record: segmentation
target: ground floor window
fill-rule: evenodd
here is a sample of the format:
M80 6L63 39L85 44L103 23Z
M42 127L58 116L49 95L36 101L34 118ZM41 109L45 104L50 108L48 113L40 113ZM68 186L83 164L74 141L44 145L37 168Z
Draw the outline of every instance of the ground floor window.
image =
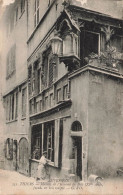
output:
M62 142L63 128L63 124L60 122L64 120L58 119L56 120L51 121L41 124L37 125L32 127L32 138L31 142L32 154L32 158L35 159L39 160L41 157L44 151L48 152L47 153L47 160L48 158L50 162L54 163L55 166L58 167L61 165L62 157ZM61 132L62 130L62 134Z
M40 158L42 154L42 149L41 145L42 139L42 125L37 125L33 127L32 132L32 158L34 159L38 159L36 160L40 159Z
M54 129L55 125L54 127L54 121L44 124L44 151L47 151L47 158L53 162L54 162Z

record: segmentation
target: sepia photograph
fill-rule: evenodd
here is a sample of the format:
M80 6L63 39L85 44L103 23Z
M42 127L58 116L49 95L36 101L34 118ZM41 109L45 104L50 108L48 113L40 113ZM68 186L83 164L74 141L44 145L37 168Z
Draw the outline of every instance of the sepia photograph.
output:
M0 195L67 195L123 195L123 0L0 0Z

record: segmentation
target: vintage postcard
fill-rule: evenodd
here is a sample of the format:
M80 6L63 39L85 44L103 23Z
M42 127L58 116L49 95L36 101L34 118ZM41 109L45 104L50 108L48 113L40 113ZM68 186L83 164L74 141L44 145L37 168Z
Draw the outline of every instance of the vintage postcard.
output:
M60 194L107 195L123 195L123 0L0 0L0 131L1 135L0 140L0 194L12 195L39 194Z

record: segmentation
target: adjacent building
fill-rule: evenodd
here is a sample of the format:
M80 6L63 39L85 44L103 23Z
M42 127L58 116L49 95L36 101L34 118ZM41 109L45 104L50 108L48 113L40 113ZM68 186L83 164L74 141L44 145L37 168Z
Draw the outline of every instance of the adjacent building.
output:
M4 139L5 145L4 149L5 161L5 168L7 169L18 170L23 173L28 174L29 172L29 162L28 164L29 145L28 147L29 140L28 136L29 132L28 106L28 92L27 79L28 75L27 70L27 43L26 45L27 37L27 6L25 0L19 0L14 3L7 6L3 16L2 25L2 29L3 35L2 39L3 43L3 53L2 57L3 73L1 76L3 77L3 97L5 113L5 120Z
M35 177L39 160L44 151L47 151L48 169L50 177L70 178L76 181L82 180L86 180L90 174L95 174L104 177L111 177L116 175L118 168L123 166L123 154L122 150L123 146L123 142L121 138L123 135L122 127L123 127L123 67L123 23L122 19L117 19L107 15L84 8L76 1L65 1L57 0L43 1L39 0L31 1L22 1L19 0L7 8L4 17L6 24L4 29L7 33L5 37L3 63L6 68L4 73L5 77L5 91L3 97L6 112L5 139L5 167Z

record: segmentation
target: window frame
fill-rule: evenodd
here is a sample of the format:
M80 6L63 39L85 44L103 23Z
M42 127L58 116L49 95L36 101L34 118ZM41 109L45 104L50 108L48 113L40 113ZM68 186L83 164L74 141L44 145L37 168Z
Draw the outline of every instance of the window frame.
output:
M40 18L40 1L39 0L35 0L34 3L34 28L39 24Z
M22 15L25 10L25 0L21 0L21 6L20 7L21 13Z
M6 101L6 123L17 120L18 116L18 91L16 91L12 93L8 95L7 94Z
M101 34L98 32L87 30L81 30L81 35L79 36L82 36L82 31L84 33L88 32L86 33L90 33L93 34L98 35L98 49L97 47L98 52L97 55L100 55L101 49ZM83 47L84 43L85 45L85 40L84 42L80 41L83 43L79 43L83 45L80 46L80 48ZM83 58L81 54L81 51L80 53L81 61L83 62L84 59ZM89 56L84 56L84 58L87 57ZM81 38L80 39L81 41Z
M32 132L36 130L36 131L40 132L41 138L40 136L41 144L40 151L41 157L44 151L47 151L47 159L49 159L48 164L53 166L56 167L61 167L62 165L62 153L63 135L63 119L56 119L55 120L47 121L46 122L37 124L32 126L31 137L32 137L31 144L31 155L33 160L37 160L33 158L33 154L34 142L35 139ZM52 137L50 141L54 143L50 143L52 144L48 146L48 129L52 130L51 131ZM50 154L48 157L48 149ZM62 120L62 127L61 124L61 120Z
M63 86L63 100L67 100L68 98L68 84L67 84Z
M23 87L25 88L22 88L22 110L21 114L22 118L26 118L27 106L27 87Z
M58 88L57 91L57 103L61 102L62 100L62 88Z

